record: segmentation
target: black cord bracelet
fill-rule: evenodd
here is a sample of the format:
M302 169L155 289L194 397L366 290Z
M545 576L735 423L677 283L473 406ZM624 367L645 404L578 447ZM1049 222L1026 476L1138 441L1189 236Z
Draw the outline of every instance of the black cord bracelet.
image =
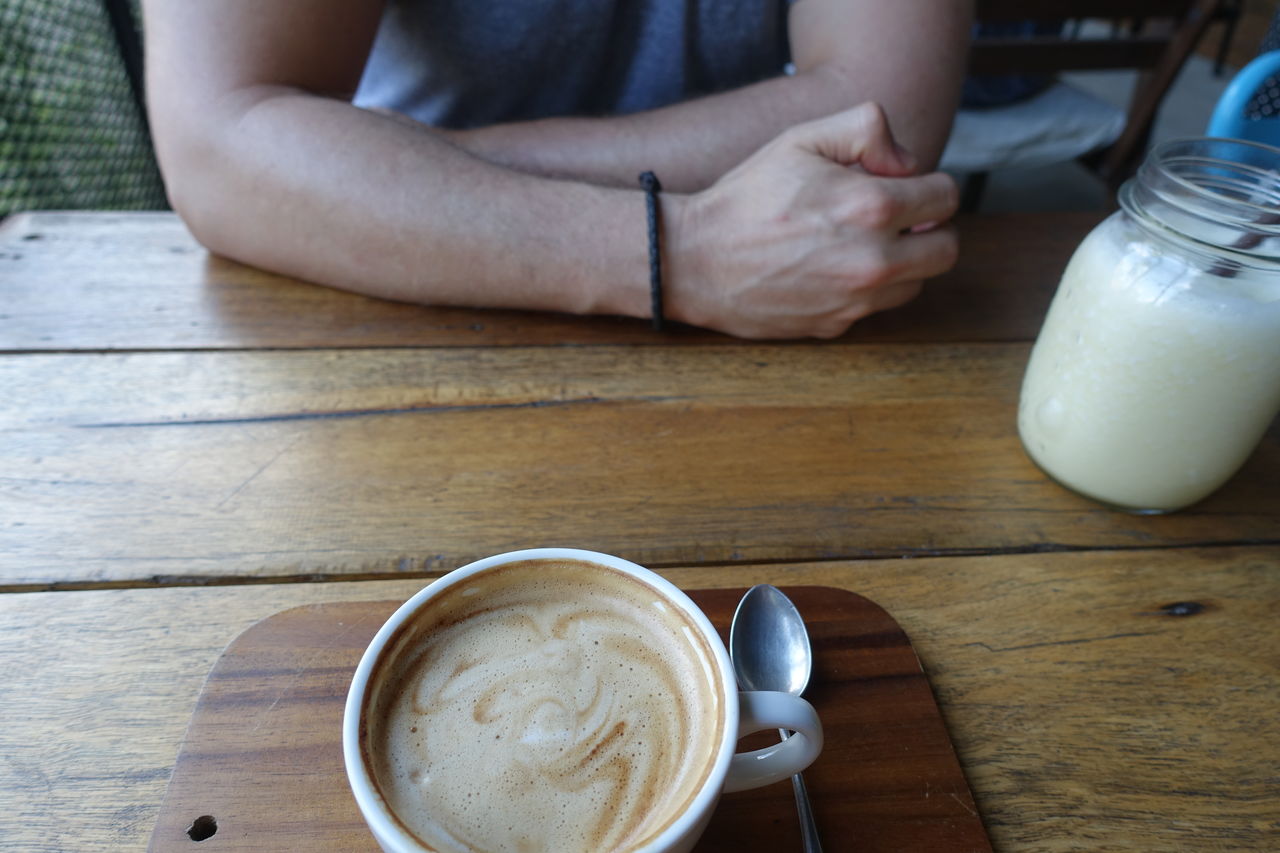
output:
M660 230L660 212L656 195L661 191L661 185L656 175L651 170L639 174L639 182L646 195L646 202L650 272L652 327L655 331L664 331L664 322L661 265L661 256L659 240Z

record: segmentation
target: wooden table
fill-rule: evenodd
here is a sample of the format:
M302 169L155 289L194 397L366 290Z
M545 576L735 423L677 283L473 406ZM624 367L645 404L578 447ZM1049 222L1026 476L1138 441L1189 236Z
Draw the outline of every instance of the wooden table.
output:
M1280 850L1280 428L1274 427L1238 477L1198 507L1164 518L1112 512L1051 484L1022 454L1013 423L1020 374L1063 263L1098 215L1053 213L963 220L963 260L912 306L867 320L838 342L755 345L688 328L657 335L636 321L401 306L283 279L207 255L170 214L37 214L12 217L0 227L0 607L0 845L26 851L144 847L203 679L225 645L254 621L300 603L405 598L430 578L481 555L555 543L611 552L657 568L684 588L822 584L855 590L885 607L910 635L924 663L994 845L1001 850Z

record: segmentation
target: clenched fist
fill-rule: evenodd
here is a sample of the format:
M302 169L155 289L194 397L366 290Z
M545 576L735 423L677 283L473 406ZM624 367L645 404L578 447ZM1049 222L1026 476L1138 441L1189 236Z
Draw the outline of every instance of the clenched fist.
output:
M703 192L688 196L664 195L667 317L747 338L836 337L866 315L905 303L920 292L922 280L946 271L956 262L957 242L953 229L943 224L956 210L959 195L953 179L942 173L918 175L913 157L894 142L882 109L870 103L786 131Z

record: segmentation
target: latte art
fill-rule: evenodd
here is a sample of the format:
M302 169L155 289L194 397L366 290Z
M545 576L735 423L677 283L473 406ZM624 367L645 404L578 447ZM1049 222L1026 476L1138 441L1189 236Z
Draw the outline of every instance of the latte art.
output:
M427 605L395 645L399 662L380 676L380 691L364 722L378 788L403 825L430 848L442 851L618 851L634 849L660 832L687 807L709 773L724 722L711 653L682 616L639 581L605 567L573 561L530 561L508 565L455 587Z

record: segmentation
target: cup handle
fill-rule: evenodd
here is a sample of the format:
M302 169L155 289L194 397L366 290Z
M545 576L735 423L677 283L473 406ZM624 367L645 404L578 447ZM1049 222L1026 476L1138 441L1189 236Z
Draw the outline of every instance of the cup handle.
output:
M816 758L823 746L823 736L821 724L813 707L801 697L786 693L765 691L739 692L740 717L738 737L770 729L790 729L795 735L773 746L733 755L723 790L727 793L761 787L790 777L808 767Z

